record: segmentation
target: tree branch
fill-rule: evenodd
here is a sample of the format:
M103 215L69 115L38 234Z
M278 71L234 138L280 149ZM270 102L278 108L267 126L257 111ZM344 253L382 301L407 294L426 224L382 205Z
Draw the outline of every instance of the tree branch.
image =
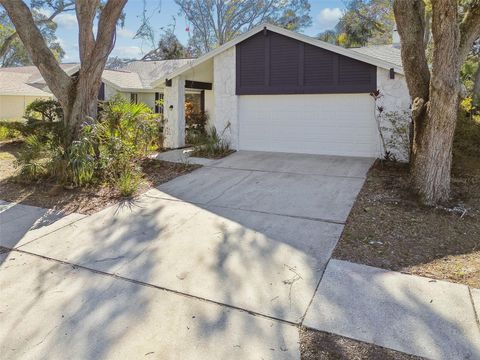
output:
M43 24L48 23L54 20L54 18L63 12L70 11L74 10L75 1L72 1L65 4L62 2L57 5L59 6L55 8L51 15L47 18L36 21L35 22L37 26ZM15 31L6 38L4 42L0 48L0 58L4 56L8 50L11 44L15 39L18 35L17 31Z
M50 89L63 106L67 104L68 99L67 95L73 80L63 71L53 54L47 46L41 33L35 23L31 12L27 5L21 0L0 0L0 3L5 9L15 27L18 34L29 54L33 62L37 67Z
M474 43L480 36L480 0L473 0L470 4L466 12L460 25L460 34L461 34L459 51L460 55L460 63L463 64L472 47Z
M412 101L418 98L423 99L425 104L429 98L430 73L425 52L426 45L424 41L425 27L425 8L423 0L395 0L393 8L398 31L401 39L401 52L403 67L406 75L406 79Z
M83 0L81 1L77 1L76 6L76 14L79 30L79 49L80 61L82 65L88 62L91 58L92 54L95 44L95 40L93 32L93 21L95 17L97 8L99 5L99 0Z
M109 0L102 11L98 23L98 28L94 51L94 59L93 61L97 66L99 62L103 62L102 71L110 53L113 49L115 42L117 22L121 15L124 7L128 0Z
M15 31L5 39L3 43L0 47L0 58L2 58L7 52L10 47L11 44L15 39L18 35L16 31Z

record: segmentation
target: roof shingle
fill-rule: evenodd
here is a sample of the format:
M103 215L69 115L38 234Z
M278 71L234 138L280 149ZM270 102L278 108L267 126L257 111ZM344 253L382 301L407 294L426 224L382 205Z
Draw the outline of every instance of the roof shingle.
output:
M28 71L23 72L19 71L0 71L0 95L8 95L31 96L45 96L52 97L51 93L44 91L36 87L27 84L28 80L32 77L32 73Z
M370 46L356 48L351 48L349 49L359 53L367 55L381 60L389 62L402 68L401 49L397 48L392 45L374 45Z

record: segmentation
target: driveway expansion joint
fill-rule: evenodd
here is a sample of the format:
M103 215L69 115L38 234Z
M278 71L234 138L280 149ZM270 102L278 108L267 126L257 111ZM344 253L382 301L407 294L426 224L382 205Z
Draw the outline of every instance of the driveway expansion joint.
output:
M64 225L60 227L52 229L46 233L41 235L26 242L17 247L12 248L15 249L17 249L34 242L42 238L47 236L56 231L62 229L71 225L73 225L77 222L87 217L92 215L81 214L79 215L83 215L83 216ZM49 210L46 208L45 208L45 209Z
M479 329L480 331L480 315L477 311L477 306L479 306L480 308L480 304L475 304L475 300L474 300L470 286L468 286L468 291L473 310L475 317L476 322Z
M45 260L70 266L75 269L80 269L104 276L110 277L118 280L127 282L142 286L148 287L174 294L188 298L197 300L238 311L247 313L251 315L274 321L280 322L285 324L299 328L301 323L291 321L264 314L232 305L223 303L206 298L194 295L160 286L129 278L99 270L61 260L48 257L23 250L17 249L11 249L10 252L17 252L32 256L38 257Z
M364 176L358 176L336 175L331 175L315 173L308 173L288 171L268 170L264 170L245 168L231 167L219 166L215 166L210 165L203 166L203 168L211 168L229 170L236 170L252 172L267 173L289 174L290 175L314 176L323 177L335 178L358 179L366 179L366 175Z
M314 291L314 292L309 302L303 315L300 320L300 325L303 326L305 326L303 324L307 314L314 300L319 288L324 275L332 257L331 255L328 260L323 269L322 273Z
M243 211L248 212L270 215L279 216L297 219L314 221L334 224L341 225L345 225L347 221L342 221L331 219L320 218L301 216L298 215L284 214L272 212L268 212L259 210L250 209L220 205L210 204L210 201L205 203L197 202L193 202L180 199L173 199L168 197L156 196L145 194L143 196L147 197L151 199L156 199L189 204L200 206L208 205L214 207L226 209Z

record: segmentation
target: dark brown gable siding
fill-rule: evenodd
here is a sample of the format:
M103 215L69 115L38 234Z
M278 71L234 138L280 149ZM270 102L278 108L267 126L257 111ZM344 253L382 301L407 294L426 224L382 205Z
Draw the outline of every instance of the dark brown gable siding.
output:
M270 31L264 32L263 31L236 45L236 95L263 94L293 94L338 93L369 93L376 90L376 67L300 41Z
M247 87L250 86L264 86L265 60L265 45L264 47L265 40L261 33L251 37L249 42L246 42L242 48L241 53L237 53L237 65L241 68L236 70L239 71L244 75L241 78L237 76L237 80L241 81L241 86Z
M293 39L275 34L270 32L270 85L275 86L283 86L287 85L294 86L298 86L299 58L299 45L297 41Z

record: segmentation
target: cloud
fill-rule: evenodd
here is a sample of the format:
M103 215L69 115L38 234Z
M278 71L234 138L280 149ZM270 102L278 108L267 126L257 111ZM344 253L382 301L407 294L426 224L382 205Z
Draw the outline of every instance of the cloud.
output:
M117 35L120 37L128 39L132 39L134 37L135 33L130 30L126 28L121 28L117 27Z
M111 56L117 56L121 58L137 58L141 56L142 54L140 47L136 46L116 46L113 51L112 50Z
M336 25L343 14L341 9L339 8L325 8L321 10L316 19L318 25L321 30L332 29Z
M78 24L77 23L77 19L75 15L67 13L63 13L63 14L58 15L54 20L58 25L67 28L76 28Z

